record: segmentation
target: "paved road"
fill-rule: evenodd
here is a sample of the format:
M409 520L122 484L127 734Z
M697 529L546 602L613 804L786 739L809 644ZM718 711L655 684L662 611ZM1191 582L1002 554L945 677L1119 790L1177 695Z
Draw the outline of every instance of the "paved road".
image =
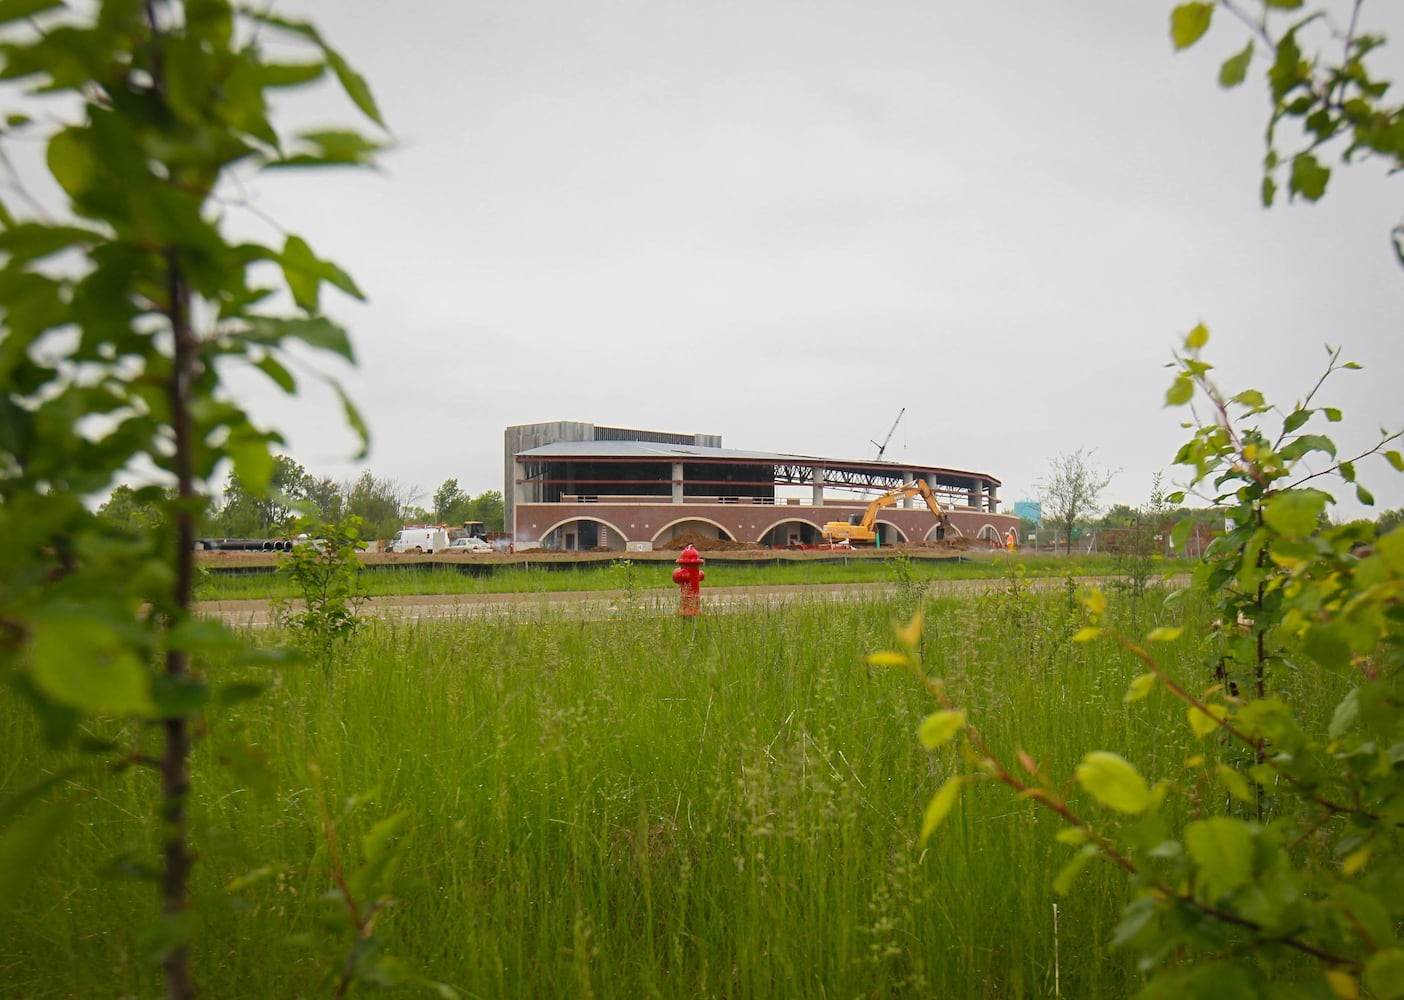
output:
M362 609L362 614L403 621L423 621L542 615L600 618L613 616L628 608L625 591L605 591L467 595L420 595L371 598ZM864 583L752 587L703 587L703 611L757 604L775 605L798 602L859 600L892 593L896 587L888 583ZM230 626L265 627L269 624L270 602L266 600L226 600L200 603L199 612L220 618ZM1000 587L1004 582L996 578L930 582L928 592L934 595L979 592ZM677 612L676 591L645 590L636 597L637 607L646 612L665 615ZM1046 590L1063 587L1063 578L1040 578L1027 581L1033 587ZM1080 578L1084 584L1104 584L1107 578Z

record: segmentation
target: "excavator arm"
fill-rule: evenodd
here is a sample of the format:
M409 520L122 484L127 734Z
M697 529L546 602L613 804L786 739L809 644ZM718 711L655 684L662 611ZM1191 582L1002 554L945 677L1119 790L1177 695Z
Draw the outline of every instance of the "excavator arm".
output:
M902 487L877 497L868 505L860 522L860 526L867 530L874 530L878 514L882 509L895 505L899 500L911 495L908 487Z

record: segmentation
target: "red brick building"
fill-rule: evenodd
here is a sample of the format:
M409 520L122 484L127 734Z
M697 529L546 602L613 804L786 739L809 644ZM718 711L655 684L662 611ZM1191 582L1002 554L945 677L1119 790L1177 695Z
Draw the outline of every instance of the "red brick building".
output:
M888 461L847 460L721 448L720 437L606 427L574 421L509 426L505 433L505 526L519 549L535 546L581 550L655 547L687 531L708 537L780 547L818 543L822 525L863 510L871 498L922 478L949 512L950 529L962 536L1001 539L1008 528L1018 529L1018 517L998 513L999 480L985 473ZM919 498L882 510L877 523L880 545L898 545L935 539L936 519Z

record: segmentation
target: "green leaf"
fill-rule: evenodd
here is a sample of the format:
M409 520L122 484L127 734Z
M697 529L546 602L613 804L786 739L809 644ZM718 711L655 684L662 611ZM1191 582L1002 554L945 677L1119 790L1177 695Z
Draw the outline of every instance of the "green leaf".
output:
M355 457L356 461L363 459L369 454L370 438L369 430L358 409L339 383L333 381L331 384L342 405L345 418L352 429L357 435L361 446L359 453Z
M1171 19L1171 36L1175 49L1180 50L1190 47L1206 33L1211 24L1214 4L1206 2L1192 2L1179 5L1172 10Z
M157 714L150 687L150 677L142 659L115 626L95 615L68 609L57 609L40 620L29 649L30 675L36 688L54 701L92 715L153 717Z
M1350 937L1361 939L1373 945L1386 942L1393 942L1395 933L1390 911L1379 896L1363 888L1348 884L1338 884L1331 894L1331 902L1337 910L1337 918L1342 928Z
M1396 947L1391 947L1375 952L1366 962L1364 973L1364 983L1374 997L1384 1000L1399 1000L1404 997L1404 951Z
M1339 739L1354 725L1359 716L1359 689L1352 689L1338 704L1335 709L1328 730L1328 735L1333 740Z
M1314 451L1323 453L1334 457L1336 453L1335 444L1330 438L1319 434L1302 434L1292 440L1280 450L1280 454L1285 460L1294 461Z
M284 249L277 259L283 268L285 280L298 306L310 313L316 313L319 309L320 285L324 282L329 283L356 299L364 301L364 295L347 274L333 263L317 258L303 239L291 234L285 242Z
M1148 673L1139 676L1132 681L1123 699L1125 703L1131 703L1144 699L1155 688L1157 681L1157 676L1153 673Z
M958 800L961 786L969 780L969 776L959 775L950 778L945 782L929 802L924 813L920 842L924 845L930 837L946 818Z
M6 23L34 16L64 6L62 0L0 0L0 23Z
M1300 9L1306 0L1264 0L1265 6L1270 8L1285 9Z
M275 464L274 458L270 451L267 437L248 426L232 429L226 449L233 462L235 473L242 484L253 496L263 496L270 486Z
M50 141L47 150L47 165L55 180L68 196L76 201L81 199L93 183L94 169L93 158L86 144L76 129L69 128L57 132Z
M1302 646L1308 654L1321 665L1333 668L1343 668L1348 666L1351 660L1350 645L1340 624L1334 621L1313 622L1306 630L1302 638Z
M151 680L152 695L158 717L165 719L183 717L199 711L209 702L210 692L203 680L187 677L176 679L164 674L158 674Z
M296 380L289 370L271 355L266 355L254 364L262 371L285 393L292 394L296 392Z
M1178 406L1183 405L1191 401L1194 395L1194 383L1187 375L1179 375L1165 393L1165 406Z
M1174 627L1162 626L1156 628L1149 633L1147 637L1147 641L1153 643L1164 643L1176 641L1184 632L1183 627Z
M1262 507L1264 521L1273 531L1292 539L1308 538L1315 532L1329 497L1323 492L1311 489L1293 489L1274 495L1265 500Z
M1122 917L1114 931L1111 943L1113 948L1123 947L1131 942L1152 920L1158 911L1157 901L1153 897L1140 896L1127 905L1122 912Z
M1066 895L1071 889L1077 878L1087 865L1098 853L1098 848L1093 844L1089 843L1080 848L1068 862L1062 867L1053 880L1052 887L1055 892L1060 895Z
M931 714L924 719L918 730L919 742L929 750L933 750L947 743L966 726L966 713L958 710L943 710Z
M73 804L64 798L38 807L0 833L0 911L17 905L21 898L20 891L30 878L45 867L40 862L46 852L53 848L55 840L72 817Z
M1087 754L1076 768L1075 775L1080 785L1100 803L1121 813L1136 814L1145 811L1151 800L1150 790L1136 768L1119 755L1105 751L1094 751Z
M1217 817L1186 824L1184 841L1187 852L1199 869L1198 888L1211 903L1226 893L1250 882L1253 878L1254 834L1247 822L1227 818Z
M340 54L324 46L327 59L343 88L357 108L371 120L384 128L385 124L367 83L345 60Z
M1386 460L1390 466L1399 472L1404 472L1404 457L1398 450L1388 450L1383 453Z
M1373 506L1375 502L1373 494L1362 485L1356 483L1356 492L1358 501L1365 506Z
M299 86L319 80L327 68L324 62L294 64L262 63L257 67L256 74L260 85L266 88L278 88Z
M351 166L372 164L374 155L383 148L382 144L373 141L355 132L347 130L325 130L300 133L297 138L306 149L289 156L269 163L268 168L347 165Z
M1331 173L1330 168L1321 165L1311 153L1301 153L1293 158L1289 180L1289 191L1293 194L1299 194L1311 201L1317 201L1324 195Z
M1207 711L1201 709L1197 706L1191 705L1188 709L1187 715L1190 726L1196 736L1202 738L1214 732L1219 728L1221 720L1227 717L1228 711L1224 705L1206 705Z
M1329 422L1340 422L1342 419L1342 412L1339 408L1329 407L1323 407L1320 412L1324 414Z
M1284 421L1283 428L1284 432L1289 434L1295 431L1307 422L1313 414L1315 410L1305 409L1298 409L1289 414Z
M309 245L299 237L291 235L287 238L280 258L288 287L298 306L312 314L318 311L321 280L319 269L320 262L311 251Z
M5 228L0 234L0 249L16 261L32 261L67 250L75 246L96 243L103 238L95 231L69 226L53 226L35 223L23 223Z
M322 316L283 318L257 316L250 318L246 339L255 343L277 346L287 339L299 341L310 347L335 354L354 364L354 353L348 334L343 327Z
M1229 765L1221 764L1217 769L1218 776L1231 796L1241 802L1253 802L1255 797L1247 780L1243 775Z
M1208 343L1209 337L1209 332L1207 328L1204 324L1200 323L1190 330L1185 339L1185 347L1189 350L1193 351L1201 349Z
M1220 85L1228 89L1242 84L1246 77L1247 71L1255 48L1251 39L1240 52L1226 60L1221 66L1218 79Z
M228 707L246 701L253 700L259 697L268 689L268 685L260 682L234 682L220 686L215 693L215 699L217 704L223 707Z
M1086 626L1082 628L1071 637L1071 641L1075 643L1084 643L1089 642L1099 637L1102 633L1102 628L1095 626Z
M409 810L402 810L375 823L362 839L362 852L367 863L378 861L385 857L391 846L393 839L399 836L408 823L410 815Z

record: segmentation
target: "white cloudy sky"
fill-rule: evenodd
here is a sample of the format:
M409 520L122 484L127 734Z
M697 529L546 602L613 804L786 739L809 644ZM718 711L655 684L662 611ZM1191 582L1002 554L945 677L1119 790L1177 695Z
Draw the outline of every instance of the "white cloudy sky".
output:
M1081 3L785 0L406 0L285 0L279 12L311 17L371 82L397 142L379 173L301 174L251 185L262 209L354 273L370 303L334 302L332 312L352 329L361 366L345 380L373 426L372 471L431 492L449 476L470 492L502 487L502 427L560 418L719 435L727 447L868 458L905 406L886 457L990 472L1003 481L1003 501L1035 495L1052 455L1082 447L1117 474L1104 500L1140 504L1184 437L1181 412L1161 408L1171 350L1197 321L1211 326L1210 356L1229 388L1257 387L1286 404L1312 385L1330 342L1367 367L1332 385L1325 401L1347 410L1347 444L1404 424L1399 375L1404 278L1388 239L1402 206L1377 163L1337 173L1323 203L1263 210L1256 199L1267 103L1258 60L1246 87L1226 94L1214 82L1220 60L1243 45L1243 30L1225 18L1198 49L1176 56L1168 41L1169 0L1085 0ZM312 392L294 406L268 405L261 412L290 429L290 452L313 473L349 476L352 444L329 401ZM1364 14L1400 39L1379 61L1392 78L1404 62L1404 9L1378 0ZM286 113L322 124L352 116L326 93L290 99ZM1404 506L1404 482L1380 463L1366 473L1384 507Z

